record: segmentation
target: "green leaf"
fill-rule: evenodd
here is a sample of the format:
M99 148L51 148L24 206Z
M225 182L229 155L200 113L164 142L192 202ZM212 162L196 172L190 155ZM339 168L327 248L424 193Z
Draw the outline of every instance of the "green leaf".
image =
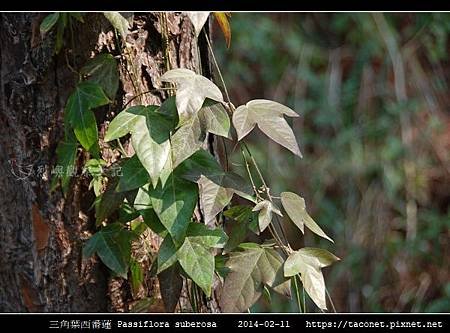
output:
M115 189L117 186L118 180L117 178L113 178L109 180L104 193L99 196L99 200L96 206L96 225L98 226L109 216L121 206L126 196L126 192L116 192Z
M119 276L127 279L127 274L130 260L131 250L131 241L133 238L133 234L123 228L120 224L116 223L103 228L92 236L85 245L83 249L83 257L90 257L96 252L104 264Z
M213 101L207 99L204 104L203 107L199 110L198 115L206 131L213 134L231 139L230 126L230 120L224 106L220 103Z
M148 110L143 106L134 106L124 110L117 115L112 121L109 126L104 138L105 142L108 142L126 135L131 132L132 129L136 123L139 119L138 115L144 115Z
M150 185L146 184L139 189L134 201L134 207L144 219L144 223L154 232L158 234L158 235L162 237L166 237L167 231L164 226L159 219L152 207L151 198L149 194L149 189Z
M184 242L177 252L177 257L180 264L184 270L189 276L205 293L210 298L213 280L214 270L214 257L210 250L201 243L194 240L190 237L186 237Z
M233 114L233 124L237 132L239 141L241 140L257 125L263 133L276 142L288 149L296 155L302 156L297 143L294 133L282 115L285 115L291 117L298 117L298 114L289 108L279 103L267 100L257 99L259 100L253 100L244 105L238 107Z
M180 274L180 269L178 264L172 266L168 269L158 274L158 278L159 282L161 295L165 308L166 312L174 312L180 297L183 285L183 280Z
M229 233L229 239L224 248L224 252L227 253L235 249L238 245L244 241L246 237L251 225L255 225L255 229L259 234L258 223L258 214L252 211L252 208L249 206L234 206L224 212L224 215L229 218L235 220L231 223L231 229Z
M59 13L59 18L57 22L57 28L55 46L55 54L59 54L59 53L63 46L64 42L64 34L68 19L67 18L68 13Z
M116 190L118 192L123 192L135 189L141 187L149 182L149 175L145 168L144 168L136 154L130 158L124 161L121 166L121 174Z
M198 37L201 31L209 16L210 12L186 12L187 17L188 16L194 27L197 38Z
M181 163L201 148L205 140L206 136L206 131L201 125L199 118L195 116L181 126L172 136L171 142L172 148L172 164L173 170Z
M59 13L55 12L57 13L50 14L46 16L40 25L40 30L41 34L44 34L51 30L54 25L55 25L59 18Z
M132 134L131 139L132 145L139 159L149 174L153 185L155 188L162 171L170 154L170 133L172 129L171 122L161 115L154 112L158 107L151 106L146 108L147 110L144 115L139 115L137 120L133 125L131 132Z
M306 291L311 298L320 309L327 309L326 304L326 295L325 284L321 269L330 265L334 262L340 260L340 259L329 252L322 249L305 247L290 254L284 265L284 275L287 277L293 276L297 274L301 274L302 283Z
M172 175L167 181L163 188L159 183L155 190L154 188L149 189L149 194L153 208L160 220L174 240L175 244L182 244L185 236L188 225L192 217L194 209L197 203L198 196L197 185Z
M114 100L119 86L119 73L117 67L117 62L115 58L109 53L101 54L96 56L92 59L81 69L80 73L85 76L88 76L88 80L95 83L99 84L103 90L109 98L109 99Z
M180 122L184 122L198 112L203 104L206 98L208 98L219 102L223 102L223 97L219 88L209 80L203 76L197 74L191 70L178 68L171 70L162 75L160 79L163 81L174 83L177 85L176 104L179 115Z
M223 248L229 238L221 228L210 229L206 225L199 223L190 223L187 232L186 237L190 238L190 241L196 243L201 244L206 247Z
M158 252L158 265L157 274L159 274L170 267L177 262L177 249L171 237L170 236L166 236L161 244L161 245Z
M272 221L272 212L276 213L277 215L282 216L282 215L278 208L271 202L267 200L260 201L262 202L257 203L253 209L254 212L259 211L258 218L259 229L262 233Z
M105 12L104 15L109 21L111 24L124 39L128 33L130 26L130 25L126 18L122 16L119 12Z
M305 200L301 197L294 193L290 192L282 192L281 195L281 201L284 208L286 212L290 218L299 229L304 233L304 225L310 229L314 233L332 242L334 242L331 238L327 236L324 232L309 215L306 210Z
M62 189L64 194L67 194L69 188L71 176L73 171L75 170L78 145L74 136L74 135L69 133L65 140L60 142L56 150L57 158L57 163L55 167L59 171L53 176L51 188L53 191L57 184L57 179L60 178L61 182Z
M73 128L76 136L83 148L95 154L98 154L98 132L96 120L94 114L91 109L107 104L109 101L101 88L98 84L90 82L83 82L77 85L75 90L69 98L65 110L65 117L67 121Z
M245 250L231 253L226 265L231 270L226 276L220 301L220 305L223 312L244 312L256 302L261 296L264 286L275 287L280 283L279 278L282 273L282 269L283 259L276 251L270 248L263 248L257 244L247 243L240 246Z
M144 273L140 263L133 259L132 258L130 265L131 285L134 293L137 293L144 280Z
M225 174L222 168L214 156L204 149L200 149L193 154L187 159L182 162L178 167L176 172L181 177L190 181L195 182L199 181L200 177L203 175L209 178L212 178L217 176L219 177Z

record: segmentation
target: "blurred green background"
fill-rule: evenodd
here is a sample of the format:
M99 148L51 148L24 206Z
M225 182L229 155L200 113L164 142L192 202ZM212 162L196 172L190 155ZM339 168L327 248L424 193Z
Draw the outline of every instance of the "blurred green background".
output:
M294 228L289 228L289 238L296 248L307 245L326 248L340 257L341 261L324 270L327 287L338 312L450 312L450 110L449 79L450 75L449 48L450 14L442 13L233 13L230 20L232 33L231 47L227 50L221 30L213 24L214 49L233 103L237 106L255 98L271 99L287 105L299 113L300 117L290 121L304 156L301 160L254 129L247 140L275 195L284 190L296 192L305 198L308 210L317 223L335 240L333 244L306 231L305 238ZM295 303L272 295L272 306L264 298L251 310L274 312L297 311ZM308 311L318 311L309 301Z

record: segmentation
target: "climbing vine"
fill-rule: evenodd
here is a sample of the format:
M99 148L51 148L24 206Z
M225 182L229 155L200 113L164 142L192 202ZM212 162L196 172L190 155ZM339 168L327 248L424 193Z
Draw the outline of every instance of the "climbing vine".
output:
M84 244L83 255L89 257L96 254L114 275L130 279L131 286L136 290L143 279L143 271L131 250L133 244L148 228L160 237L161 244L151 269L160 279L161 294L167 311L174 311L182 291L183 279L191 280L195 289L190 298L193 311L197 310L196 295L203 293L207 298L211 297L214 281L219 280L224 284L219 302L222 312L245 312L264 294L279 293L295 300L301 312L307 309L300 299L300 287L304 289L319 309L327 309L325 284L321 269L340 259L324 249L305 247L294 251L288 241L281 218L285 213L302 234L305 227L317 235L332 241L306 211L305 199L292 192L273 193L244 139L256 126L270 139L284 147L298 157L302 156L294 134L285 117L298 117L297 113L288 107L270 100L256 99L235 108L228 96L224 99L221 89L204 76L184 68L168 69L160 78L162 90L166 90L168 97L159 105L127 105L110 123L102 140L119 151L121 158L110 166L101 156L95 110L114 101L119 85L118 62L111 54L98 54L79 71L79 82L67 101L64 112L64 124L65 134L57 149L57 165L63 170L52 181L53 191L60 185L64 193L69 191L71 177L70 170L74 168L80 146L90 157L83 167L91 178L90 186L98 199L94 202L97 232ZM244 176L222 167L207 145L209 136L220 137L235 143L241 154ZM83 17L76 14L55 14L45 17L40 32L47 33L55 24L58 28L56 52L62 48L62 31L71 17L83 22ZM128 22L118 13L105 13L120 36L126 31ZM210 13L188 13L198 35ZM229 45L231 36L227 14L214 13ZM261 244L245 242L249 233L260 234L267 230L272 237ZM119 140L129 136L135 155L128 156ZM246 204L235 205L232 199L236 196L241 197ZM211 47L207 34L205 35L211 53ZM215 65L220 70L212 52ZM224 224L230 225L226 232Z

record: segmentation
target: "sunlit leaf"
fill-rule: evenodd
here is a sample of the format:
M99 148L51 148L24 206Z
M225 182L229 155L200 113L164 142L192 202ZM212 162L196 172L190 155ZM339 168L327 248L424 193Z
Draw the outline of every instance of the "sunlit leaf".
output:
M238 135L238 140L241 140L257 125L264 134L279 144L285 147L295 154L301 157L301 155L294 133L282 115L285 115L291 117L298 117L297 113L285 106L279 103L267 100L257 99L259 100L253 100L244 105L238 107L233 114L233 123Z
M174 69L167 72L161 77L161 81L171 82L177 84L176 104L179 115L180 121L182 123L197 113L202 106L206 98L208 98L219 102L223 102L223 97L219 88L212 82L203 76L199 75L192 71L187 69Z
M326 295L325 284L321 268L329 266L334 262L340 260L338 257L323 249L305 247L290 254L284 265L284 276L289 277L300 273L303 286L308 294L318 307L322 309L327 309L326 304Z
M135 123L139 120L139 116L145 116L145 113L148 111L146 107L142 106L134 106L124 110L117 115L112 121L109 126L104 139L106 143L107 142L117 139L130 133Z
M271 202L267 200L264 200L258 203L257 203L253 209L254 212L258 211L258 219L259 229L261 232L263 231L268 227L272 220L272 212L276 213L277 215L282 216L282 215L278 208Z
M171 142L172 148L172 168L175 168L181 163L201 148L206 137L206 132L202 126L198 117L194 115L190 120L183 124L172 136Z
M282 192L281 195L281 201L284 208L286 212L290 218L299 229L304 233L304 224L309 229L316 234L333 242L333 240L325 234L325 233L309 215L306 210L305 200L301 197L294 193L290 192Z
M160 175L165 165L170 153L170 133L172 129L171 123L163 116L155 112L154 112L158 107L151 106L145 108L147 109L144 115L139 115L131 130L131 142L136 154L144 167L149 173L153 185L155 188Z
M199 118L207 132L220 136L228 138L231 138L230 129L230 120L224 106L220 103L215 102L210 100L206 100L203 106L198 113Z
M260 298L264 286L275 287L281 283L286 282L281 278L283 259L274 249L259 246L259 244L247 243L241 245L243 251L232 252L226 265L230 270L225 279L220 305L223 312L244 312L256 302Z
M187 17L188 16L194 27L196 34L197 38L200 33L209 16L210 12L186 12Z
M204 219L206 224L213 220L218 213L222 211L222 209L228 205L234 193L233 189L227 188L222 186L223 184L221 180L219 184L202 175L198 182L199 187L200 203L201 208L204 215ZM227 176L225 174L219 178L222 180Z

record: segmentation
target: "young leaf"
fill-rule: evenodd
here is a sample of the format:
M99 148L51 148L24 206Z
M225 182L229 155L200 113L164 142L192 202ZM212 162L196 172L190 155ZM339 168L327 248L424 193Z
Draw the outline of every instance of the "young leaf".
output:
M196 185L192 183L172 175L167 181L165 186L163 188L160 183L155 189L149 188L149 194L153 208L162 223L172 237L175 243L179 245L183 242L189 222L190 222L194 209L197 203L198 193Z
M340 259L329 252L322 249L306 247L294 252L289 256L284 265L284 275L287 277L293 276L300 273L303 285L306 291L311 298L320 309L327 309L326 304L325 284L321 269L330 265L334 262L340 260Z
M267 200L265 200L256 204L256 206L251 210L255 211L259 211L258 218L259 229L262 233L272 221L272 212L276 213L277 215L282 216L281 212L279 210L276 206L273 205L273 203Z
M334 242L331 238L327 236L324 232L309 215L306 210L305 200L301 197L294 193L290 192L282 192L281 195L281 201L284 208L286 212L290 218L299 229L304 233L304 224L308 228L313 232L322 237L329 240L329 241Z
M219 88L209 80L203 76L199 75L192 71L187 69L173 69L161 76L161 81L171 82L177 84L176 104L179 115L180 121L183 122L195 115L202 106L206 98L209 98L219 102L223 102L223 97Z
M145 168L144 168L137 155L133 155L132 157L127 159L122 163L121 168L121 175L117 186L115 190L118 192L123 192L135 189L141 187L149 182L149 175Z
M258 99L260 100L253 100L244 105L238 107L233 114L233 123L238 135L238 140L242 140L257 124L261 131L270 138L279 144L285 147L295 154L301 157L301 155L294 133L282 115L285 115L291 117L298 117L297 113L282 104L273 101Z
M197 38L198 37L201 31L209 16L210 12L186 12L186 14L189 18L193 25L196 33Z
M45 17L40 26L40 30L41 34L44 34L51 30L54 25L55 25L59 18L59 13L56 12L48 15Z
M126 18L122 16L119 12L105 12L104 15L109 21L113 27L117 30L120 35L125 39L126 36L130 27L129 23Z
M218 23L225 38L226 42L227 48L229 48L231 43L231 30L228 18L230 15L229 13L215 12L214 11L214 15Z
M133 238L133 234L126 230L124 230L120 224L116 223L103 228L92 236L85 245L83 249L83 257L89 257L96 253L105 265L118 275L126 279L130 260L131 250L131 241Z
M85 76L88 76L88 80L95 83L99 84L109 98L109 99L114 100L119 84L119 73L117 67L117 62L115 58L109 53L101 54L96 56L92 59L81 69L80 73Z
M158 107L146 107L147 110L144 115L139 115L131 130L131 139L132 145L138 157L142 164L149 173L153 186L156 187L160 175L170 154L170 133L172 129L171 123L163 116L154 112Z
M178 264L172 266L168 269L158 274L158 280L159 280L161 296L166 310L168 312L174 312L176 308L178 301L180 297L183 285L183 280L180 274L180 269Z
M276 251L270 248L264 248L256 244L248 243L240 246L245 250L231 253L226 265L230 270L225 279L220 305L223 312L244 312L258 300L262 293L264 285L271 287L276 287L281 282L278 278L282 275L282 269L283 259Z

